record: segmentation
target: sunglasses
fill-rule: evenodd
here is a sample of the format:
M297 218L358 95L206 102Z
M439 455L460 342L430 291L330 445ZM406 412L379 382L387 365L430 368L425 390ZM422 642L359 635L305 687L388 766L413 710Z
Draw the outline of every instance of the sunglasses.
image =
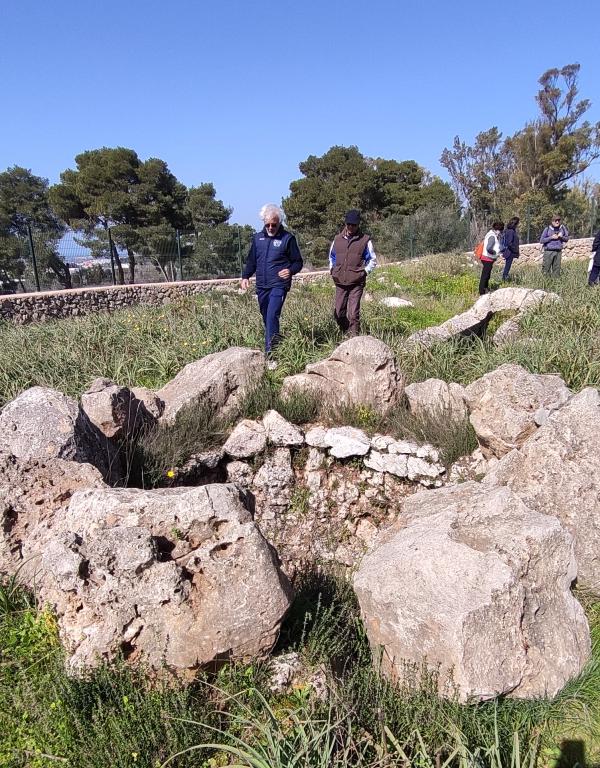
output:
M279 223L267 223L266 222L265 227L269 229L273 228L277 228L279 227Z

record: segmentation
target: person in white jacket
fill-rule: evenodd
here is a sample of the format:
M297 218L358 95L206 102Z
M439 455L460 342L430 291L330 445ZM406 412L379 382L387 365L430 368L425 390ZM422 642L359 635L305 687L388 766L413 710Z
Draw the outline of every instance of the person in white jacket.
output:
M483 295L488 292L488 286L493 266L501 252L501 245L500 236L504 228L504 223L500 221L494 221L492 227L486 234L483 240L483 253L481 258L482 266L482 270L479 287L479 294Z

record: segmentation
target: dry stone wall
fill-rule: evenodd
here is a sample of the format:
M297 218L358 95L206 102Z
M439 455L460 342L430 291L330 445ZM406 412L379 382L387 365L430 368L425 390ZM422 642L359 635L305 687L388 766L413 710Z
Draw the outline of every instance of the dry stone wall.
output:
M563 259L572 260L589 260L591 253L591 249L593 238L570 239L563 247ZM540 243L531 243L520 245L520 255L519 260L520 264L538 263L542 263L542 247Z
M185 297L214 291L235 292L239 289L239 278L160 283L117 286L108 286L0 296L0 320L6 320L22 325L32 322L39 322L87 315L94 312L110 312L141 304L156 306L171 303ZM294 278L298 282L309 282L329 275L328 271L302 273Z

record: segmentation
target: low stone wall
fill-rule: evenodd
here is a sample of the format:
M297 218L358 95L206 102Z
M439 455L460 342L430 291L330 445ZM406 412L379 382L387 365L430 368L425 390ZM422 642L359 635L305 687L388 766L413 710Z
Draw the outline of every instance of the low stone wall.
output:
M234 278L165 283L158 283L117 286L108 286L0 296L0 320L7 320L21 325L33 322L39 322L87 315L94 312L110 312L141 304L155 306L167 304L184 297L216 291L227 292L238 292L240 279ZM330 275L327 269L322 271L301 273L294 278L294 282L309 282Z
M570 239L563 247L563 259L572 260L589 260L591 253L591 249L593 238ZM538 243L525 244L520 246L520 254L519 263L524 264L542 262L542 246Z

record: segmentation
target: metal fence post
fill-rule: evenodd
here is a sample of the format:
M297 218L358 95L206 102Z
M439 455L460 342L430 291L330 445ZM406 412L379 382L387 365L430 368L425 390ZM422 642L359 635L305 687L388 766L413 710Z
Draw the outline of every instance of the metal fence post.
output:
M529 245L530 241L530 225L531 221L530 212L530 206L528 202L526 210L527 226L527 242Z
M238 259L240 278L242 274L242 265L241 242L241 238L239 225L237 225L237 229L238 249Z
M183 273L182 264L181 251L180 236L180 232L178 228L176 232L177 253L180 281L183 281Z
M40 287L39 276L38 272L36 255L32 235L31 228L29 224L27 226L28 237L29 243L30 253L32 260L34 275L36 286L37 293L42 289Z
M115 265L114 261L113 244L110 228L111 227L107 228L110 257L111 268L112 282L113 285L116 285Z

